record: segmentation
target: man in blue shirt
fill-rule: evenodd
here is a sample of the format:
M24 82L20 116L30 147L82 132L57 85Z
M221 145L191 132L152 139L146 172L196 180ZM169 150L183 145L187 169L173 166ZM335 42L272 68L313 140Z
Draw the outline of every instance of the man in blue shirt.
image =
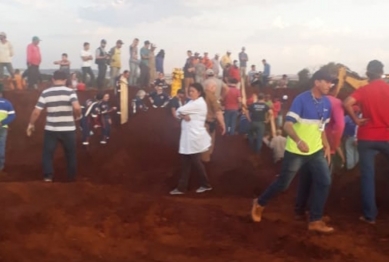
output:
M8 124L10 124L15 118L15 112L13 106L9 100L3 98L3 89L1 85L0 88L0 172L3 171L5 162L5 156L6 142L8 131Z
M268 202L277 195L288 188L294 177L301 167L306 166L313 176L306 176L300 179L300 183L306 184L311 183L312 187L307 189L301 186L299 188L297 203L302 203L310 197L311 201L309 210L310 214L308 230L323 233L330 233L334 231L333 227L328 227L322 219L324 207L328 196L331 180L329 165L330 159L330 149L324 129L330 119L331 107L330 101L326 96L330 89L333 79L326 71L319 70L311 78L312 89L303 93L296 97L286 117L286 121L284 125L284 129L288 136L287 141L284 158L280 174L276 179L265 191L259 198L254 200L252 210L252 219L255 223L261 221L263 211Z

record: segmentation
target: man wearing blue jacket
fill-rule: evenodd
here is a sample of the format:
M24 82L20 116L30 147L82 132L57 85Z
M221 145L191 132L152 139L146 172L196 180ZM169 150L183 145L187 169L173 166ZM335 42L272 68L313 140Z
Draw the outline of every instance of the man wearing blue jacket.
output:
M15 118L15 112L13 106L9 100L3 98L3 89L1 85L0 88L0 172L3 171L5 162L5 155L6 143L8 131L8 124L10 124Z

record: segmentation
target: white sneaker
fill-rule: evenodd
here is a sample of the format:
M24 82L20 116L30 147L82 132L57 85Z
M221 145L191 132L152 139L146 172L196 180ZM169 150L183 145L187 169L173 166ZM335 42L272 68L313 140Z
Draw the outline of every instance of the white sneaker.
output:
M92 131L90 131L90 136L93 136L94 134L94 132Z
M52 182L52 178L44 178L44 182L48 182L48 183Z
M176 188L177 189L175 189L171 191L170 190L170 195L182 195L185 193L180 191Z
M81 143L84 145L89 145L89 142L86 141L86 142Z
M203 193L207 191L210 191L214 188L210 187L201 187L197 189L196 192L197 193Z
M99 142L101 143L99 144L106 144L108 143L104 140L103 140Z

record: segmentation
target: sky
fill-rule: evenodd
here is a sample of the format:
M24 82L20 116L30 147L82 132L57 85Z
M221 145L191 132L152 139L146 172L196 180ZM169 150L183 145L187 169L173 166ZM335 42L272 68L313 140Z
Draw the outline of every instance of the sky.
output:
M206 50L212 56L217 53L223 55L228 50L232 50L232 58L236 59L240 50L244 46L249 57L249 65L254 64L262 71L261 59L266 59L271 64L272 74L295 74L305 67L312 71L329 62L345 63L351 70L363 74L368 61L379 58L385 65L389 58L389 31L386 27L389 23L389 1L385 0L214 0L21 0L1 0L0 31L6 32L8 40L13 44L15 54L13 62L15 68L25 68L26 48L35 34L42 39L40 46L43 60L41 65L43 69L55 68L53 62L60 59L61 53L68 53L72 69L77 69L81 67L80 53L84 42L90 42L93 50L97 48L101 39L106 39L111 48L119 38L123 41L122 61L123 69L128 69L129 46L134 38L139 38L141 46L146 39L157 45L156 53L161 49L165 50L165 71L169 72L174 68L183 66L188 49L202 53Z

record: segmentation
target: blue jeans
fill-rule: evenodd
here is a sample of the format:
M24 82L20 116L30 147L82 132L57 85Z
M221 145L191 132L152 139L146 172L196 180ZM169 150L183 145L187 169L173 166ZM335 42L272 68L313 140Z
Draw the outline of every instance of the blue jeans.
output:
M262 142L265 130L265 123L263 122L251 122L249 133L248 137L250 145L255 152L259 153L261 149L262 145Z
M6 142L8 132L8 128L6 128L0 127L0 171L4 169L5 160L5 156Z
M111 128L111 124L109 123L110 119L109 117L104 117L103 115L102 120L102 140L109 139L110 135Z
M312 182L312 189L310 209L310 222L321 220L323 215L323 211L328 195L331 182L331 178L328 164L324 156L324 151L321 150L311 155L301 155L295 154L285 151L285 153L280 174L277 178L265 191L258 199L258 203L262 206L265 206L273 197L286 190L301 167L306 166L310 172L314 174L314 176L305 176L300 179L303 183L299 188L298 196L299 198L298 203L303 202L303 200L307 200L310 192L306 189L305 185Z
M138 62L130 61L129 66L130 64L130 70L129 85L132 87L137 85L138 79L138 72L139 64Z
M331 183L331 173L323 154L322 160L318 159L320 161L308 161L305 165L301 167L300 172L299 182L296 201L295 210L296 215L304 215L309 203L310 221L314 221L321 220L323 213L324 206L328 195ZM311 201L316 198L316 201Z
M43 155L43 171L45 178L53 178L53 159L56 147L58 142L62 144L67 162L67 166L68 176L70 180L74 180L76 173L76 131L65 131L57 132L44 130Z
M224 115L225 123L227 131L227 134L232 135L236 134L235 133L236 126L238 115L238 110L225 110Z
M359 156L357 148L355 144L355 138L353 137L347 137L345 140L345 144L346 162L346 168L349 170L353 169L358 163L359 161Z
M375 221L378 213L375 198L375 155L379 152L383 154L389 159L389 141L374 141L358 140L358 149L360 160L361 181L362 197L362 202L363 212L364 218L370 221Z

